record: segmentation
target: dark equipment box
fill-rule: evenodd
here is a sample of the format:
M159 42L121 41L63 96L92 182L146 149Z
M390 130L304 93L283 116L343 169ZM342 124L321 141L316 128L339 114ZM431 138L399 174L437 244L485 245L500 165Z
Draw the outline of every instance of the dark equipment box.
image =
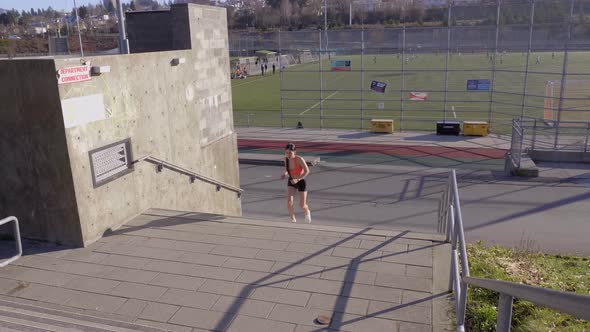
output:
M437 135L459 135L461 130L460 122L458 121L450 121L446 120L448 121L436 121L436 131Z

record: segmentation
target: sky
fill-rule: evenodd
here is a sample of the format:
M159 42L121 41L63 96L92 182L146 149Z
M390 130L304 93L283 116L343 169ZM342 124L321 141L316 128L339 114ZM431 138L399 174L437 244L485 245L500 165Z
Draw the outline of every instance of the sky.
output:
M0 8L5 9L16 9L20 11L24 10L29 11L32 7L36 10L40 8L44 8L45 9L50 6L56 10L71 10L74 5L74 0L0 0ZM102 3L102 0L76 0L76 4L79 6L83 5L92 4L94 5ZM127 3L131 0L121 0L125 3Z

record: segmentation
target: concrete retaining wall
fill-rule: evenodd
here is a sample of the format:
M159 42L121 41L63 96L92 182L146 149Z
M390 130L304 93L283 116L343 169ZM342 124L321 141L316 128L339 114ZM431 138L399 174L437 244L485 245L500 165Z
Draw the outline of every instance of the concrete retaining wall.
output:
M132 172L97 188L93 185L90 166L89 151L129 138L134 159L148 154L238 187L239 176L236 134L233 130L232 109L225 9L194 5L177 5L186 11L192 50L52 60L0 61L0 79L0 84L7 87L0 94L6 102L0 114L0 153L3 157L0 172L9 181L0 181L0 212L4 215L16 215L21 222L23 236L74 245L87 245L97 240L109 229L115 229L148 208L159 208L236 215L241 215L241 204L235 193L223 189L217 192L215 186L198 180L192 185L187 177L171 171L156 173L152 164L138 163ZM80 65L83 61L91 61L93 66L110 66L110 72L95 76L90 81L58 85L55 74L58 69ZM183 58L185 62L177 66L171 65L174 58Z

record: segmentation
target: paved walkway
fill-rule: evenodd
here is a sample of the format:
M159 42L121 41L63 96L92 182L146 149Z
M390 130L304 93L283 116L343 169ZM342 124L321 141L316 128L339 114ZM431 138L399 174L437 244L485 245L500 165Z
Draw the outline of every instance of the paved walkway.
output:
M284 224L218 216L158 210L151 210L86 249L71 249L47 244L27 245L27 255L0 271L0 299L29 303L176 331L380 331L440 331L450 329L448 294L444 291L448 285L450 251L448 247L429 235L314 225ZM329 329L313 322L319 314L333 318ZM9 320L0 313L0 328Z

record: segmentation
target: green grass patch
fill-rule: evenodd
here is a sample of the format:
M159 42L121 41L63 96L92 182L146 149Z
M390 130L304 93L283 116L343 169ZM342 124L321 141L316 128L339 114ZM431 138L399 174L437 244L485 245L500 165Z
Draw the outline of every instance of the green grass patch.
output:
M471 276L509 281L586 295L590 295L590 257L561 256L554 256L533 252L529 247L522 249L508 249L497 246L487 247L478 242L467 247L469 258ZM512 331L531 332L555 331L572 332L581 332L590 331L590 322L577 319L569 315L563 314L547 308L535 306L531 302L515 299L513 308ZM472 331L482 332L495 331L499 294L485 289L470 287L468 294L468 301L466 325Z

